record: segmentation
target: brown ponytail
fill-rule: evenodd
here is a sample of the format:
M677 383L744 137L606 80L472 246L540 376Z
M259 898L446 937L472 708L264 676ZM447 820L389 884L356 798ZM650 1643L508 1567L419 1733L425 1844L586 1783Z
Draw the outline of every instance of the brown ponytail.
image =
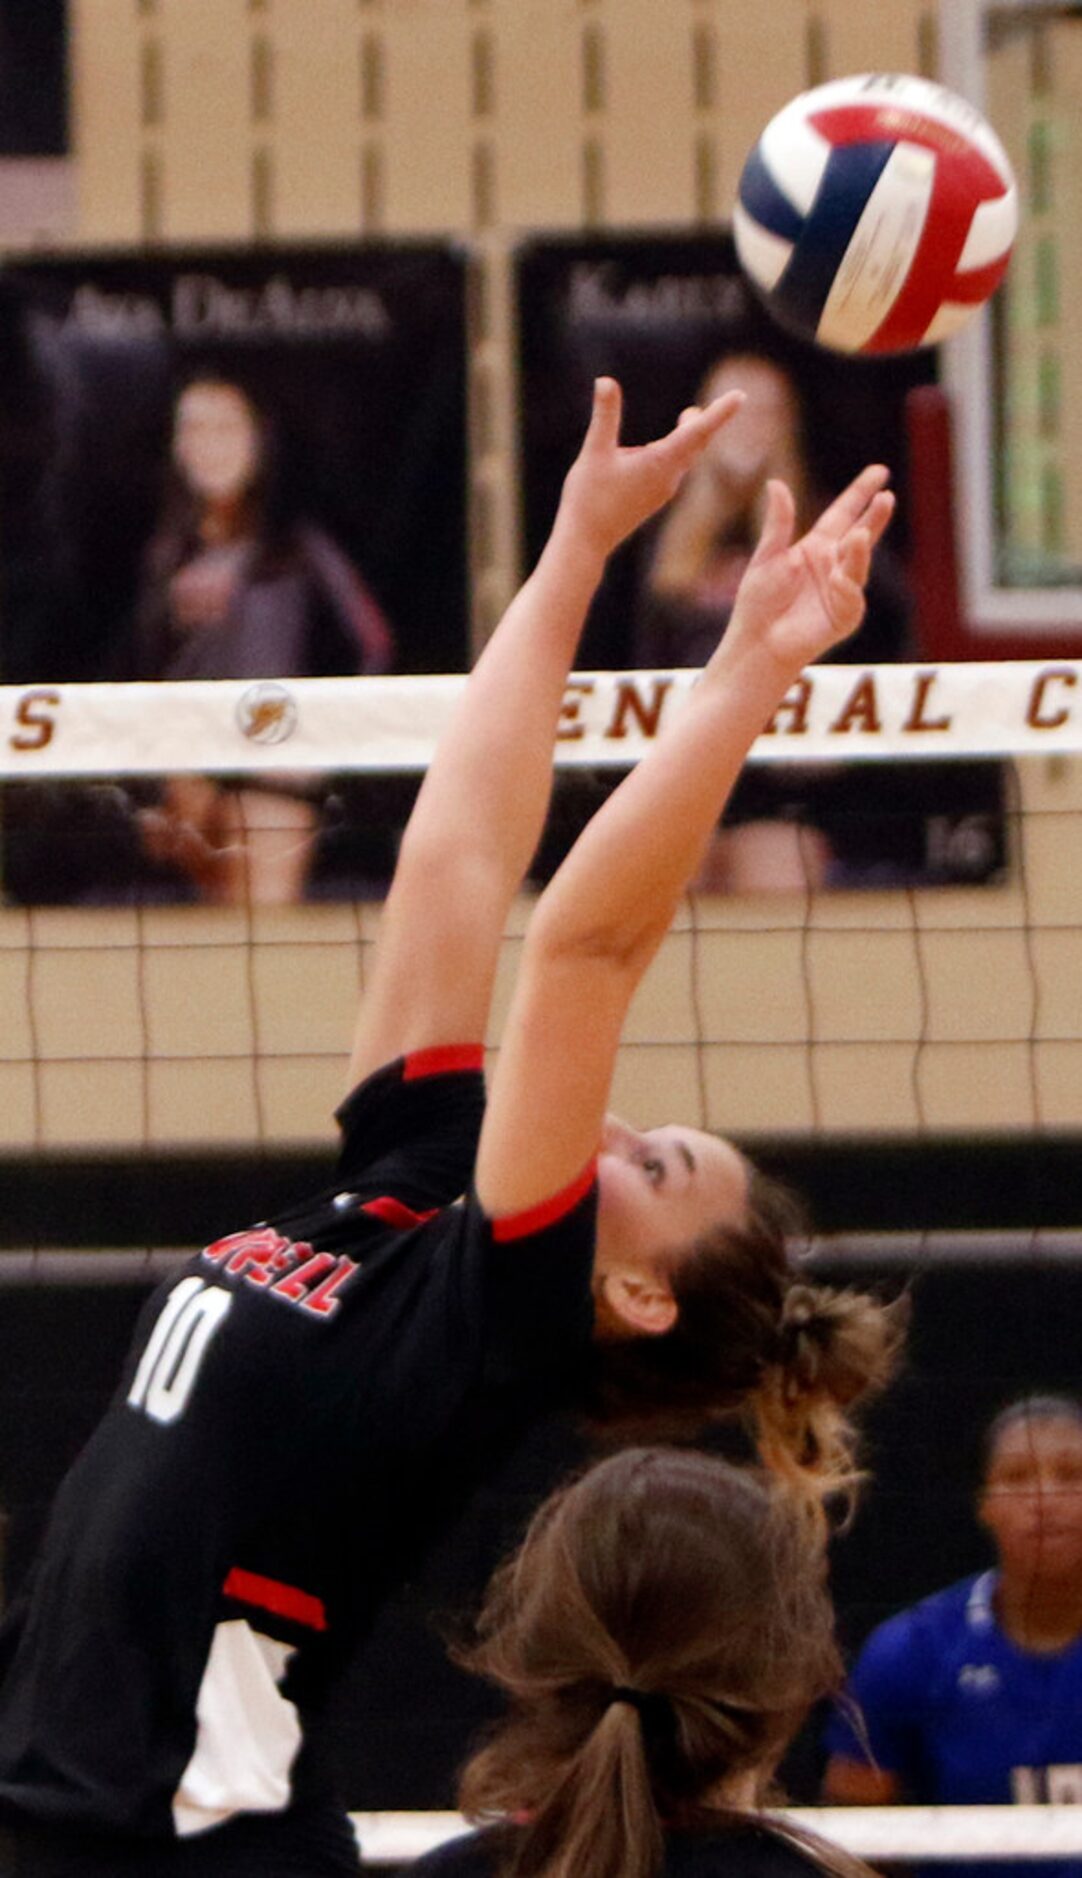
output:
M856 1460L857 1435L846 1411L859 1400L886 1385L895 1370L909 1314L904 1300L886 1304L868 1294L809 1284L793 1275L787 1242L803 1228L797 1204L784 1189L752 1169L746 1219L740 1227L719 1227L672 1255L664 1270L678 1307L677 1323L667 1335L595 1343L593 1354L591 1421L602 1438L645 1440L693 1439L707 1424L725 1418L742 1422L752 1435L761 1458L819 1504L830 1495L849 1492L860 1475Z
M856 1432L846 1413L850 1404L885 1385L893 1372L908 1313L904 1300L887 1307L867 1294L793 1281L787 1288L782 1299L776 1359L767 1365L750 1400L760 1456L775 1471L822 1494L849 1493L859 1482Z
M482 1613L477 1644L459 1659L498 1685L510 1701L509 1715L463 1772L459 1801L469 1817L521 1821L500 1834L501 1878L655 1878L663 1859L663 1825L720 1828L747 1815L725 1810L724 1783L751 1770L764 1783L813 1702L839 1685L840 1673L820 1534L782 1484L693 1450L631 1449L611 1457L545 1503L517 1556L494 1579Z

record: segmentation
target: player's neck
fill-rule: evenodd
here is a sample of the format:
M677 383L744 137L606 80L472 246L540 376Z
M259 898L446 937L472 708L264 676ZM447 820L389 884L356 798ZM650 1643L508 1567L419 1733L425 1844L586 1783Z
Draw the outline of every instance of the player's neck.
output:
M1051 1578L1002 1572L1000 1576L995 1599L997 1615L1001 1628L1013 1643L1031 1652L1050 1654L1065 1648L1082 1634L1082 1585L1076 1575Z

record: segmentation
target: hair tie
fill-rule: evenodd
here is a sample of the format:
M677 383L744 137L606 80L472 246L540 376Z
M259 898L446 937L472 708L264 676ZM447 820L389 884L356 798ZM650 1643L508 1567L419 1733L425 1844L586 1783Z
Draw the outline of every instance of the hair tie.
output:
M667 1746L671 1744L676 1726L676 1717L672 1702L665 1693L644 1691L625 1685L614 1685L608 1695L606 1709L617 1703L625 1703L633 1708L639 1716L647 1747Z
M612 1685L607 1697L606 1710L617 1703L627 1704L638 1713L644 1751L653 1775L665 1789L674 1792L682 1791L687 1776L684 1758L679 1745L679 1723L675 1707L670 1697L662 1691L645 1691L626 1685Z
M830 1316L823 1311L823 1291L805 1284L795 1283L790 1285L783 1299L776 1330L776 1359L784 1368L795 1372L790 1383L804 1389L818 1385L825 1349L833 1332Z
M641 1716L645 1716L650 1712L649 1707L651 1700L656 1704L658 1697L651 1698L647 1693L625 1685L613 1685L607 1697L606 1707L619 1703L626 1703L633 1707Z

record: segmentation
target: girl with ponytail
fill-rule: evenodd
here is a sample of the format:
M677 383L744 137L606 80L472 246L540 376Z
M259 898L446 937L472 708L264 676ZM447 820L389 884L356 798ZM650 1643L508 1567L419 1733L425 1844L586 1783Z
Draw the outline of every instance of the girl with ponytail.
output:
M488 1092L481 1069L503 932L544 825L567 675L608 555L666 503L741 402L738 392L684 413L669 434L639 448L622 445L620 386L604 378L544 552L480 655L421 786L402 843L361 1005L334 1184L257 1226L218 1238L147 1303L113 1404L61 1487L40 1567L0 1643L0 1812L27 1878L147 1878L357 1870L355 1836L324 1784L309 1726L353 1644L458 1508L538 1414L575 1395L622 1442L636 1425L679 1430L742 1414L771 1466L821 1494L852 1476L847 1405L887 1370L895 1329L878 1306L794 1283L777 1206L734 1144L678 1123L641 1132L605 1114L623 1024L753 743L805 666L858 628L874 549L892 514L884 467L868 467L799 540L790 489L769 483L761 532L723 637L683 706L581 834L534 906ZM678 1651L671 1690L620 1649L553 1708L554 1756L516 1801L538 1815L525 1870L562 1872L563 1821L596 1818L615 1767L627 1819L683 1816L724 1777L757 1769L740 1680L688 1681L678 1724L637 1698L684 1690ZM782 1651L764 1752L801 1700ZM268 1405L270 1436L252 1444L253 1402Z
M460 1798L467 1815L490 1825L421 1859L416 1878L716 1878L810 1878L816 1871L855 1878L866 1869L841 1852L783 1827L761 1811L776 1765L813 1702L839 1685L840 1666L826 1581L822 1528L783 1483L701 1453L675 1449L626 1449L549 1499L536 1517L519 1552L493 1579L480 1619L477 1643L461 1658L508 1697L508 1716L464 1769Z

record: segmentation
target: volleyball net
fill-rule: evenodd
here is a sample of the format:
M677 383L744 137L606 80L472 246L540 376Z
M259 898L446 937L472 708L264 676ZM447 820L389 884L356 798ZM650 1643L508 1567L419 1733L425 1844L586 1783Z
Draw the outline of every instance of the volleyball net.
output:
M202 771L243 774L265 769L268 746L280 771L374 772L424 769L466 682L464 674L351 679L54 685L0 688L0 719L6 728L0 773L9 780L48 776L126 775ZM791 689L753 751L753 761L1076 753L1082 748L1082 664L1064 660L858 667L831 663L807 670ZM557 738L557 765L618 767L632 760L672 717L696 686L697 670L573 673L568 680Z
M1082 666L1070 663L818 668L801 679L757 744L736 804L734 848L774 825L742 890L691 894L630 1015L613 1098L647 1124L671 1114L744 1136L1069 1131L1082 1126ZM421 774L465 680L441 676L328 681L0 688L0 961L8 1020L0 1047L0 1102L7 1153L323 1142L401 828ZM559 734L553 813L533 873L536 887L604 795L688 700L694 673L585 673L569 679ZM531 893L529 885L509 929L489 1043L495 1045Z

